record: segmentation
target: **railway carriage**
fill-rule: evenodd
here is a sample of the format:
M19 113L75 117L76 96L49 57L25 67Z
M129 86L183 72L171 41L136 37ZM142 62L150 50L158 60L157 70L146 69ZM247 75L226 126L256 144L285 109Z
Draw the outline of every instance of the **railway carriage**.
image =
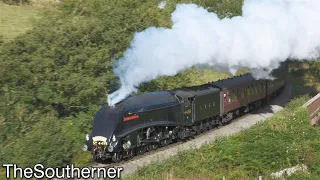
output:
M265 92L266 80L255 80L251 74L246 74L235 78L231 78L223 80L220 80L216 82L212 82L211 84L221 89L220 94L221 101L220 114L226 116L226 121L234 116L238 116L241 112L248 112L253 105L258 106L262 105L261 100L266 96Z

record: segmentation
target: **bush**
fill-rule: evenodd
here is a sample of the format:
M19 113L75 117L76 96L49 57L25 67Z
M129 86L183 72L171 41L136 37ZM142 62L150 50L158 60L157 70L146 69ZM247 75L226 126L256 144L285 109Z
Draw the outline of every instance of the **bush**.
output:
M24 136L18 139L13 140L7 145L1 149L0 156L0 162L13 163L23 167L29 167L34 165L40 163L47 167L60 167L74 162L77 165L81 165L88 164L91 160L90 152L83 152L82 147L85 141L85 135L91 127L90 124L92 116L88 114L81 114L76 118L67 118L63 120L57 119L54 115L43 117L41 121L34 126L32 131L28 133Z
M82 164L89 161L89 155L81 150L86 133L90 131L90 125L94 112L103 104L107 102L106 93L116 89L118 80L114 75L112 69L112 60L120 57L129 45L135 32L142 31L150 26L161 27L171 27L170 14L175 8L176 3L190 3L186 0L168 1L166 8L162 9L157 8L158 0L133 0L127 1L101 0L83 1L65 0L57 4L57 11L46 12L40 22L31 30L0 46L0 101L0 162L12 162L27 166L40 162L52 166L57 166L73 162L77 164ZM153 91L180 86L193 85L214 80L217 74L203 78L198 71L191 70L173 77L165 77L142 86L141 91ZM200 1L193 1L205 7L210 7L210 11L218 12L219 17L240 15L242 1L224 1L216 0ZM28 0L7 0L3 2L20 4L29 2Z
M23 4L30 3L30 0L2 0L3 2L11 5L13 4L18 5L19 4Z

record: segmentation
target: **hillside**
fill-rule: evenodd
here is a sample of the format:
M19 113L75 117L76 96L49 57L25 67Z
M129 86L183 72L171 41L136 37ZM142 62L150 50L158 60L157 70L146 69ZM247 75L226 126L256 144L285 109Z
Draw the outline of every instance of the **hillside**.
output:
M118 79L113 75L112 66L115 59L121 56L124 51L129 45L135 31L141 31L150 26L167 27L171 26L170 15L176 4L190 1L169 1L164 9L157 8L158 1L140 1L136 0L130 1L80 1L66 0L57 4L54 11L45 10L37 22L32 23L33 27L25 33L21 32L19 36L6 42L0 46L0 87L0 162L17 163L21 166L31 166L40 162L47 166L62 166L72 163L79 165L86 164L91 161L90 153L81 151L85 139L85 135L90 131L92 118L97 109L103 104L107 102L106 93L118 88ZM140 92L160 90L190 85L195 85L231 76L210 70L199 71L190 70L173 77L163 77L140 86ZM213 1L194 1L204 6L210 6L212 11L218 11L221 17L241 14L241 2L233 3L226 1L211 0ZM4 5L9 9L20 7ZM6 21L15 23L17 21Z
M29 30L31 30L34 24L41 16L44 11L49 5L47 2L46 6L43 2L40 3L36 2L32 4L26 5L11 5L1 2L0 3L0 30L1 28L0 35L0 40L4 42L7 42L11 40L17 36L23 34Z
M27 6L15 6L0 4L1 21L4 43L0 43L0 150L0 162L16 163L20 166L31 166L40 162L46 166L60 167L73 162L77 166L90 163L91 159L90 153L81 151L86 135L90 130L93 115L102 104L107 103L107 94L113 91L119 87L119 80L115 76L112 68L116 59L122 56L124 51L128 48L135 32L143 30L151 26L160 27L171 27L170 17L177 3L190 3L186 0L172 0L168 1L165 9L158 9L158 0L143 1L137 0L123 1L103 0L81 1L65 0L49 8L31 8ZM200 84L228 77L231 75L210 70L201 70L191 69L172 77L163 77L141 85L139 93ZM307 68L300 72L300 67L303 63L292 64L292 80L297 88L296 96L307 93L313 94L316 90L313 85L318 85L320 63L309 63ZM196 0L192 2L208 8L212 12L217 12L220 18L225 17L232 17L241 14L242 1L208 0L204 1ZM145 177L149 177L153 172L149 169ZM293 80L302 75L306 78L301 78L297 81ZM305 91L305 87L310 87L309 92Z
M316 94L318 92L320 92L320 60L313 62L291 62L290 67L290 74L289 79L291 83L292 83L294 87L293 92L295 97L298 97L299 95L308 94L312 96Z

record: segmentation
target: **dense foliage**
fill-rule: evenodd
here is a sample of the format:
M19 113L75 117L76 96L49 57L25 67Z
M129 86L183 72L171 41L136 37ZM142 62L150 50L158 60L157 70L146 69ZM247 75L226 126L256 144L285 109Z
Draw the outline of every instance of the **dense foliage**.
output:
M88 154L81 151L85 135L91 129L90 124L95 111L106 102L106 94L118 88L118 81L112 70L112 64L127 48L135 32L142 31L150 26L163 27L171 27L170 15L177 3L190 2L181 0L168 1L165 9L158 9L158 0L123 0L119 1L107 0L78 1L66 0L57 4L57 11L50 11L45 13L43 18L37 23L33 29L9 42L2 43L0 47L0 136L0 162L19 163L19 165L28 166L41 162L48 166L60 166L73 162L80 164L90 159ZM141 86L141 92L163 89L168 89L181 86L198 84L229 76L225 74L208 75L207 71L201 72L192 70L173 77L163 77ZM203 1L198 0L193 2L206 7L211 11L217 12L220 17L237 15L241 14L241 1L209 0Z
M96 0L84 1L64 0L56 6L57 11L50 11L45 13L43 18L36 24L33 29L9 42L4 42L0 39L0 162L17 163L21 166L30 166L37 163L42 163L46 166L62 166L69 163L84 164L90 160L90 154L81 150L85 138L85 134L90 131L92 118L97 109L103 104L107 102L106 94L117 89L119 84L112 70L112 65L115 60L120 57L129 45L135 32L142 31L150 26L167 27L171 26L170 16L177 3L188 3L193 2L205 7L210 11L216 12L220 17L240 15L242 1L216 0L170 0L164 9L157 8L159 0ZM194 85L230 76L209 70L197 71L193 69L173 77L162 77L156 80L141 85L140 90L142 92L173 88L188 85ZM320 69L319 64L315 66L315 72Z
M5 3L10 4L21 4L30 3L30 0L1 0Z

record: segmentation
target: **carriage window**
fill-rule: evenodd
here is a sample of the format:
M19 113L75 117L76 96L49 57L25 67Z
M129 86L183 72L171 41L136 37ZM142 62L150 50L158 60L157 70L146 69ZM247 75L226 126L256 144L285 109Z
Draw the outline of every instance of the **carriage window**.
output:
M214 103L213 101L212 106L215 107L215 102Z
M239 89L241 90L241 97L243 100L244 96L244 88Z
M209 101L209 109L211 107L211 103Z
M202 106L200 106L200 110L202 110Z
M231 91L229 97L230 95L231 102L233 102L233 92L234 94L233 90Z
M250 86L248 86L247 89L247 94L250 95Z
M204 106L206 110L206 103Z
M231 94L231 101L234 102L236 100L235 95L236 91L234 89Z

